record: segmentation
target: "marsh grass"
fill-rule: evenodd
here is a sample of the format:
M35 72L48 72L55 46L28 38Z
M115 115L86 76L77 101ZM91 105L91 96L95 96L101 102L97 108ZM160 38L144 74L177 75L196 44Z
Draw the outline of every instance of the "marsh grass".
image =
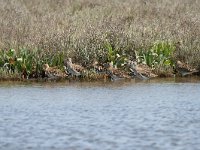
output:
M200 8L200 0L153 0L149 1L141 0L70 0L59 0L55 1L51 0L36 0L32 1L28 0L8 0L6 1L0 0L0 49L7 52L11 49L15 49L18 60L18 70L22 70L23 67L27 68L27 75L33 74L32 69L36 75L40 74L41 64L48 63L52 66L57 66L62 67L63 58L70 57L75 61L83 65L87 65L95 59L101 62L113 61L117 64L117 54L128 59L135 59L137 54L143 53L146 57L155 45L155 41L164 41L164 43L171 41L175 46L173 53L173 59L177 59L188 63L194 67L198 67L200 63ZM155 63L146 61L151 67L155 67ZM108 43L114 53L109 53ZM9 60L0 60L0 65Z
M163 70L163 69L167 71L168 70L173 67L174 67L175 62L173 54L174 54L176 48L174 43L162 41L156 41L149 50L143 51L141 50L138 55L136 51L136 56L137 62L141 63L146 64L152 68L153 69L157 69L158 71L158 68Z
M0 50L0 64L1 72L0 76L2 77L7 76L13 76L27 78L35 78L42 77L43 75L43 65L47 63L48 64L51 66L56 66L61 69L63 69L64 61L64 53L63 51L51 52L53 51L46 53L48 52L40 50L20 49L18 50L12 49L8 50Z
M15 73L7 72L9 71L2 69L4 68L0 68L0 80L15 80L16 81L21 79L20 74L19 72L13 72Z

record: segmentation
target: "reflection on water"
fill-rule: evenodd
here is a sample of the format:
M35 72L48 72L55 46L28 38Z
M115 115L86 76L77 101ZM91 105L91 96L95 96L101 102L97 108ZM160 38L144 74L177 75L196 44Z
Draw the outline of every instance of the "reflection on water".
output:
M90 83L80 82L71 83L67 82L57 83L21 83L5 82L0 84L0 150L32 149L36 150L53 149L59 150L74 149L128 149L160 149L198 149L200 146L200 100L199 98L200 84L199 80L187 79L186 83L180 80L171 79L168 81L164 80L155 80L140 82L139 81L99 83Z

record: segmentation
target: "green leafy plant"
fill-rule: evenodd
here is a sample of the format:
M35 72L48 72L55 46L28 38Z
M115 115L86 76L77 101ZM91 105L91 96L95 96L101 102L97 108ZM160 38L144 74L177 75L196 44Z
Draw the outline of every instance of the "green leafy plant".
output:
M36 57L33 52L34 51L32 51L25 49L21 49L19 52L16 64L16 69L20 72L25 73L23 74L27 74L27 76L30 76L32 73L34 69L33 69L35 65L36 61L35 57Z
M0 53L0 66L4 68L3 69L7 71L7 72L14 73L15 64L16 60L16 51L14 49L10 49L8 50L1 50Z
M127 59L127 56L125 54L121 54L113 48L111 44L109 43L108 42L105 46L108 52L107 53L107 58L108 62L113 62L113 65L118 67L122 67L125 63Z
M141 51L138 55L136 52L136 56L139 62L142 63L146 64L152 68L154 69L159 67L163 67L165 68L173 66L174 64L172 57L173 51L174 53L175 48L174 44L170 42L160 41L158 41L154 43L150 50L146 51Z

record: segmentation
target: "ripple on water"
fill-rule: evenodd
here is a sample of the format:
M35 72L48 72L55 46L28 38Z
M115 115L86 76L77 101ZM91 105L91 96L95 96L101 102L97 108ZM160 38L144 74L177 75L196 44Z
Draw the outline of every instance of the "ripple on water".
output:
M198 149L200 146L200 130L200 101L199 97L200 83L140 83L136 84L127 84L126 86L116 87L112 85L84 86L86 85L49 86L31 85L21 86L0 87L0 150L15 149L59 149L63 150L68 149L150 149Z

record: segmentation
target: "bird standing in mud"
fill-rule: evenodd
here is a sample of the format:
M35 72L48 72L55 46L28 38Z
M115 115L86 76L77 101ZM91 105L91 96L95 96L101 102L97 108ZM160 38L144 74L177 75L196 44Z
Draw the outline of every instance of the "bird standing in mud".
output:
M70 59L69 57L68 59L65 64L66 64L66 69L69 74L69 75L73 76L77 76L75 77L80 76L81 76L81 73L84 69L85 68L77 64L73 64L72 61L71 57Z
M152 69L148 66L144 64L137 64L137 62L135 61L131 61L129 60L127 65L128 65L129 68L133 76L134 76L140 79L147 79L157 77L157 75L153 73L152 74Z
M94 60L91 66L91 68L95 70L96 73L100 73L104 72L104 66L98 62L99 61Z
M54 79L63 78L67 76L68 75L61 70L56 67L49 67L49 65L48 64L44 64L43 67L44 73L45 71L45 76L49 78L50 79Z
M106 67L107 73L110 77L112 81L122 79L130 79L130 76L124 71L114 67L113 64L113 62L109 62L111 63L107 63L105 67Z
M175 64L175 71L177 72L182 76L183 76L191 75L200 71L197 70L192 68L188 65L184 63L180 62L182 61L177 61Z

